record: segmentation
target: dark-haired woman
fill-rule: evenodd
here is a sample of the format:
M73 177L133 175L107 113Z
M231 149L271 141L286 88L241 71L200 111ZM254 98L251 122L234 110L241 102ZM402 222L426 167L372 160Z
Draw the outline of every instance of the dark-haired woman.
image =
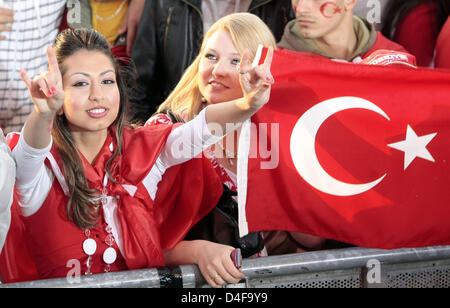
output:
M260 67L252 68L245 53L241 60L240 69L246 73L241 80L244 98L209 107L193 120L181 126L163 125L133 129L125 123L127 98L120 72L111 55L106 40L94 30L67 30L58 35L54 48L48 47L49 70L32 80L22 71L22 77L28 87L35 109L26 122L19 141L13 152L17 162L17 187L21 196L21 204L35 262L41 277L59 277L67 275L69 269L65 265L80 263L82 274L160 266L164 265L164 251L160 241L159 227L163 210L152 207L158 184L167 168L187 161L201 153L204 148L216 142L226 134L225 123L239 123L248 118L267 102L271 83L264 82L270 75L271 52L262 71ZM186 232L198 217L178 216L177 220L172 220L175 228L181 228ZM214 206L221 194L212 192L205 197ZM238 270L234 278L242 278L242 273ZM207 184L199 183L201 187L208 191ZM190 187L195 197L196 187ZM209 131L211 126L215 128L214 132Z
M419 66L433 67L436 42L438 36L442 28L450 13L450 1L446 0L391 0L386 8L385 21L382 32L387 37L404 46L408 52L415 56Z

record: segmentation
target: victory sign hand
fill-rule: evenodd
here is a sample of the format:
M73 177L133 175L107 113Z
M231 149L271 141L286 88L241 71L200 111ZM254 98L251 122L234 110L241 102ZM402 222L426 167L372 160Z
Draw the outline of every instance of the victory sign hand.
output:
M20 73L29 91L32 101L35 106L36 111L42 115L50 117L54 116L59 111L63 104L65 96L62 83L62 77L54 51L52 46L47 46L47 53L49 67L48 70L37 76L32 80L24 69L21 69Z
M244 96L248 101L251 108L259 109L268 102L270 95L271 85L275 82L271 74L271 67L273 55L274 52L272 47L269 47L267 53L264 63L256 66L252 66L249 59L249 52L247 49L243 52L239 66L240 82Z

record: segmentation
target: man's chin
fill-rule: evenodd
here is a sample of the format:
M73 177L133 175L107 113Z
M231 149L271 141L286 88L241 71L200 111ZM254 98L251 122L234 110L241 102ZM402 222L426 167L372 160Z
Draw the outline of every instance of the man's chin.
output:
M300 33L303 38L307 39L311 39L316 38L317 35L314 35L314 33L311 29L303 27L300 27Z
M301 31L300 33L303 38L306 39L314 39L315 37L313 34L308 31Z

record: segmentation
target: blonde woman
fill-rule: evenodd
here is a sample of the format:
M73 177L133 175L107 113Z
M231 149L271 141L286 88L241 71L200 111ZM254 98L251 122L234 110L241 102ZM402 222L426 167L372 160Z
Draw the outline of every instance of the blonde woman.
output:
M206 34L198 56L186 71L179 83L167 99L158 109L159 113L148 120L146 125L155 125L161 123L169 123L175 121L189 121L194 118L206 107L240 99L244 96L245 83L251 83L260 77L264 77L264 81L268 85L274 82L268 66L258 66L254 68L254 75L250 75L249 68L244 69L240 63L242 58L249 62L253 61L259 45L275 48L276 42L269 28L255 15L247 13L234 13L219 19ZM173 264L182 264L197 263L203 275L210 285L217 286L227 283L236 283L242 276L236 270L231 262L230 253L234 248L230 246L230 242L212 239L222 244L201 240L210 238L202 237L194 241L185 241L165 256ZM237 142L235 134L231 132L224 139L205 151L212 163L222 182L230 189L236 191L236 160ZM259 253L263 247L261 238L260 245L255 245L256 249L254 253ZM173 116L172 120L167 111Z
M270 30L260 18L250 13L234 13L226 16L218 20L210 29L205 36L198 56L185 72L180 81L164 103L160 105L157 111L157 115L150 118L147 124L154 124L159 122L170 121L169 117L161 114L169 111L182 121L188 121L194 118L206 106L241 98L243 94L239 81L241 75L245 75L246 72L239 72L239 63L244 50L247 49L250 62L254 59L259 45L276 48L275 38ZM231 134L213 148L214 154L221 166L217 167L224 180L232 190L235 186L237 139ZM225 170L227 174L221 174ZM219 168L224 166L224 170Z

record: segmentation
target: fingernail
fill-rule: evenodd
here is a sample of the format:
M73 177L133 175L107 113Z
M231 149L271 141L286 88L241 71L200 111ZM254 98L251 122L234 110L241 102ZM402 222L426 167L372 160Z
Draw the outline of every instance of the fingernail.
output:
M47 96L52 96L53 94L53 92L52 94L49 90L47 93Z
M54 87L52 87L51 90L52 93L56 92L56 88Z
M267 81L271 83L274 83L275 82L273 78L271 77L267 77Z

